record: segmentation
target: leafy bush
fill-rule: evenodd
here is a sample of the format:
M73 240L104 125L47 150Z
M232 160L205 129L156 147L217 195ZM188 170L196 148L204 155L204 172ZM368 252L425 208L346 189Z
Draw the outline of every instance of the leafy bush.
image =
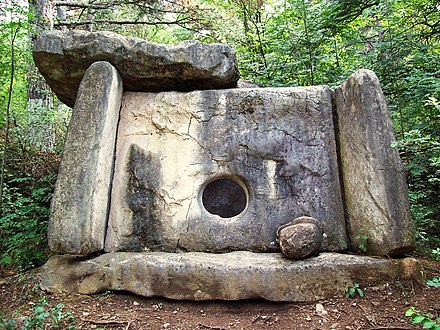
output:
M345 294L346 298L355 298L357 294L358 295L362 298L364 297L364 293L362 289L360 287L358 283L356 283L352 286L347 286L345 289Z
M416 231L416 239L420 251L429 255L432 249L440 245L440 205L438 201L440 198L440 125L440 105L436 98L428 97L423 111L420 111L419 116L414 119L413 129L404 132L398 144L400 150L402 150L402 155L408 180L410 204Z
M432 319L432 315L429 313L424 314L421 312L412 307L406 311L405 316L410 317L411 317L411 322L414 324L418 324L422 325L423 329L425 329L440 330L440 317L437 317L437 319Z
M73 325L74 319L70 312L63 311L64 305L60 303L51 308L47 309L48 304L46 298L43 297L33 308L33 315L24 318L20 329L24 330L33 329L39 330L40 329L76 329ZM17 329L17 320L13 318L0 318L0 326L7 330Z
M355 238L355 239L358 244L358 248L362 253L366 253L367 251L367 249L368 235L365 234L363 228L361 228Z
M3 251L0 257L0 267L15 267L24 269L39 266L47 260L49 253L46 238L47 224L49 213L50 200L52 195L53 188L56 177L53 175L36 180L30 177L14 178L5 183L3 199L3 212L0 218L0 250Z

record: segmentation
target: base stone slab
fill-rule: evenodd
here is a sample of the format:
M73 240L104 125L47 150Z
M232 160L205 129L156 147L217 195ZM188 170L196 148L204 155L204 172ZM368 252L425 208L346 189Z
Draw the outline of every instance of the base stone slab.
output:
M107 290L131 292L146 297L162 297L183 300L233 300L259 298L275 301L306 302L332 297L343 292L346 286L358 283L362 286L379 284L397 280L410 280L419 284L423 279L420 263L414 258L386 259L363 256L333 253L322 253L315 257L297 261L287 259L280 253L256 253L244 251L238 251L230 253L218 254L197 252L183 253L167 253L163 252L133 253L121 252L109 253L90 259L61 255L53 256L46 264L43 269L41 288L49 292L67 292L76 291L82 294L91 294L103 292Z

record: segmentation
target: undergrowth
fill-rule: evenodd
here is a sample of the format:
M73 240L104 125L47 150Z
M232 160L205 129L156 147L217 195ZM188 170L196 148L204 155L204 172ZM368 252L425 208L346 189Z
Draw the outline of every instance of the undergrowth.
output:
M75 319L72 315L72 313L64 310L64 304L60 303L53 307L49 307L46 299L44 296L33 306L31 315L23 318L14 317L10 318L5 318L0 315L0 326L5 330L12 330L17 329L26 330L31 329L35 330L50 329L66 329L70 330L75 329L73 323ZM17 316L21 311L16 311L14 316Z
M411 307L411 308L406 311L405 316L410 317L411 317L411 322L416 325L420 324L424 330L425 329L440 330L440 317L434 318L433 318L432 314L428 313L423 313Z
M36 180L30 177L13 178L5 183L3 195L2 215L0 217L0 249L2 253L0 257L0 268L12 268L24 270L42 265L48 259L49 253L46 236L50 202L54 185L56 179L55 175L49 175Z

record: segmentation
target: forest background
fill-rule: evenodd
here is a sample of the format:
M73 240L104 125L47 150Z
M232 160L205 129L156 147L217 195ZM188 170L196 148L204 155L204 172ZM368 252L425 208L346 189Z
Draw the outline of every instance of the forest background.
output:
M300 86L324 84L337 86L358 68L372 69L379 77L393 118L397 140L397 147L403 160L409 186L410 200L419 253L440 261L440 1L418 0L225 0L58 0L3 0L0 4L0 259L0 269L24 270L42 265L49 256L46 235L49 207L71 110L56 99L34 66L32 58L32 42L42 31L50 29L83 29L91 31L108 30L161 43L173 43L189 39L230 44L237 50L238 64L242 78L263 86Z

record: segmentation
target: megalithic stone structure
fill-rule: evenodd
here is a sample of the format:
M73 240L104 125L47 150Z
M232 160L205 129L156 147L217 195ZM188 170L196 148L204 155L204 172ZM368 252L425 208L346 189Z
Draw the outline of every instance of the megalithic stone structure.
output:
M369 254L380 255L400 255L413 249L415 244L406 183L402 164L396 147L391 118L377 76L370 70L359 70L351 76L339 87L335 89L336 108L339 146L340 150L340 162L346 208L347 225L354 248L358 250L360 241L356 242L356 236L364 236L364 247Z
M93 63L86 71L80 85L67 135L54 196L52 200L51 213L48 229L48 238L51 251L59 253L65 253L77 255L86 255L102 250L104 246L105 233L110 202L110 192L113 175L113 169L117 127L118 123L123 88L121 79L115 68L107 62L102 61Z
M51 250L62 255L53 256L44 267L41 287L49 292L72 291L88 294L111 290L123 290L146 296L161 296L174 299L239 299L262 298L277 301L313 301L331 296L354 283L375 285L397 279L419 282L422 278L417 261L411 258L388 258L411 251L415 244L402 165L396 149L391 119L377 78L372 71L360 70L334 91L327 86L281 88L235 87L239 76L235 63L235 51L224 44L209 45L193 41L170 46L153 44L111 33L68 32L48 32L37 40L34 53L36 63L59 97L68 104L75 102L52 204L48 235Z

